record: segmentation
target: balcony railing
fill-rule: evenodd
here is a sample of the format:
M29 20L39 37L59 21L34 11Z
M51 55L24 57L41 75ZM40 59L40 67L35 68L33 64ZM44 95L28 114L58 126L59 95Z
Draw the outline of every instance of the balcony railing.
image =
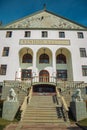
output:
M35 76L33 77L32 78L32 84L35 83L55 83L56 85L56 77L52 77L51 75L51 77L45 76Z

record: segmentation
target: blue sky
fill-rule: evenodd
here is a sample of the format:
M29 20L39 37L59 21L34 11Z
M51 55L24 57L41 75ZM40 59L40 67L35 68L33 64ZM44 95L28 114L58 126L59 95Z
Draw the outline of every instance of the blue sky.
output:
M44 2L46 4L46 8L47 10L64 17L74 21L85 26L87 26L87 0L0 0L0 21L2 21L4 25L19 19L24 17L30 14L32 14L43 9Z

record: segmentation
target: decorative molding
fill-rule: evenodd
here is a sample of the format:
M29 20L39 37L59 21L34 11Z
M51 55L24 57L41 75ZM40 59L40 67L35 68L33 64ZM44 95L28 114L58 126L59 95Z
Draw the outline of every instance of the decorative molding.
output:
M70 45L70 40L57 40L45 39L47 40L39 39L20 39L19 44L22 45Z
M51 13L49 13L45 11L44 11L42 12L41 12L37 14L31 16L25 17L25 18L15 22L4 27L7 28L55 28L59 29L57 28L66 29L83 29L85 28L73 22L59 16L57 16Z

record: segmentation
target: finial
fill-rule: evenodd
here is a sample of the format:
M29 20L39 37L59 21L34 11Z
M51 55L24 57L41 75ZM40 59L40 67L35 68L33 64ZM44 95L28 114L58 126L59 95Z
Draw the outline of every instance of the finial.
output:
M44 10L46 10L46 4L44 2L43 8L44 6Z

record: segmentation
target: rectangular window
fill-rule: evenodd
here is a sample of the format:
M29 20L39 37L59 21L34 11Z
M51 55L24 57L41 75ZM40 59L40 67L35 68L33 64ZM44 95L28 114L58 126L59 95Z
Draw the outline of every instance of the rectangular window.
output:
M84 38L83 32L77 32L78 36L78 38Z
M46 31L42 31L42 37L48 37L48 32Z
M9 54L9 47L5 47L3 48L3 52L2 56L8 56Z
M31 36L31 32L29 31L25 31L25 37L30 37Z
M7 31L6 33L6 37L12 37L12 31Z
M32 70L30 69L22 69L22 73L21 76L22 80L26 80L32 77Z
M86 49L84 48L80 48L80 56L82 57L86 57Z
M57 76L56 74L57 78L57 79L66 81L67 79L67 70L57 70Z
M0 75L6 75L7 65L1 65L0 70Z
M61 38L65 38L65 32L59 32L59 37Z
M87 65L83 65L82 68L82 74L83 76L87 76Z

